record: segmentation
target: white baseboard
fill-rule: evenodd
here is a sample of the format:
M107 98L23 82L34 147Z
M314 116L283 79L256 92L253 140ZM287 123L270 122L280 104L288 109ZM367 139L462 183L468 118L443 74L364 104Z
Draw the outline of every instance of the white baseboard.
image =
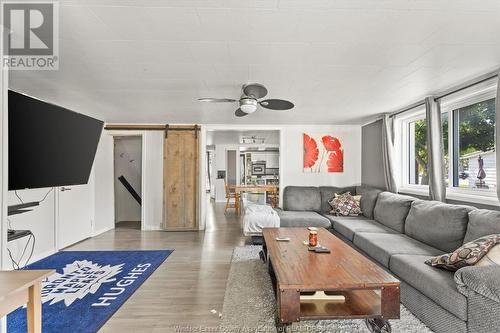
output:
M57 252L55 249L50 249L52 250L45 251L37 255L34 255L30 261L29 263L32 263L45 258Z
M146 227L142 230L145 231L163 231L163 228L160 226L144 226Z
M7 333L7 317L5 316L0 318L0 333Z
M57 252L55 249L52 249L48 250L38 254L34 254L30 260L27 264L30 264L45 258ZM12 265L8 265L8 270L13 270L11 266Z
M114 225L111 227L103 228L99 230L93 232L92 237L94 237L111 230L115 228Z

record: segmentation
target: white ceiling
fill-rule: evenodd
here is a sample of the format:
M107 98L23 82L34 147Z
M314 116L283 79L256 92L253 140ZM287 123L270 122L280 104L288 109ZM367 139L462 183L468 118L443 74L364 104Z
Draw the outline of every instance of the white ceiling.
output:
M278 124L330 123L335 124L360 122L368 117L404 106L431 93L500 67L500 0L171 0L60 0L60 71L14 71L9 78L11 88L111 122ZM284 112L261 110L244 118L235 118L233 114L238 105L210 105L197 102L198 97L239 97L244 82L258 82L267 86L270 98L280 98L292 100L296 106L292 111Z

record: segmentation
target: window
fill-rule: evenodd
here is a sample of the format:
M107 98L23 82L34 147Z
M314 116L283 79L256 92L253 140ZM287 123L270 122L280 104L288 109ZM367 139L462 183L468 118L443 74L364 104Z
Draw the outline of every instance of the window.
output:
M495 130L496 120L495 113L496 81L489 81L445 97L439 101L442 113L443 156L445 169L444 178L450 197L454 195L479 196L494 196L496 192L496 173ZM399 166L401 173L401 186L407 190L426 191L425 185L429 185L427 145L427 127L424 108L420 107L396 117L397 141L396 146L401 157L401 162Z
M425 115L421 115L412 120L406 121L407 127L406 131L408 147L407 149L409 158L408 166L408 184L415 185L429 185L428 165L427 142L427 127ZM447 176L449 168L448 145L448 112L444 112L442 116L444 154L446 173L446 180L448 183L448 176Z
M409 170L408 174L409 180L409 184L418 185L428 185L427 156L427 138L426 140L427 131L426 120L425 117L408 122L408 141L409 145L408 149L409 155Z
M495 143L495 99L491 98L483 101L478 102L453 110L453 142L454 158L453 187L472 189L490 190L496 188L496 166Z

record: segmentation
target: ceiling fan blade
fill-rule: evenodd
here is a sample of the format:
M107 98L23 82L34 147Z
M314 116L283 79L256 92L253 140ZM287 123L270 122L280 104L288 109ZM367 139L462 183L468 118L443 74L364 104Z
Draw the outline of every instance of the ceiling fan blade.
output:
M234 102L238 101L234 99L222 98L199 98L198 101L205 102L223 103L226 102Z
M266 88L262 85L257 83L253 83L249 84L245 84L242 89L244 94L244 95L253 97L257 99L258 99L262 98L266 96L268 92Z
M248 113L243 112L239 107L235 112L235 116L238 117L243 117L248 115Z
M294 104L291 102L286 100L276 99L267 99L269 100L260 101L259 104L263 107L268 109L277 110L288 110L293 108Z

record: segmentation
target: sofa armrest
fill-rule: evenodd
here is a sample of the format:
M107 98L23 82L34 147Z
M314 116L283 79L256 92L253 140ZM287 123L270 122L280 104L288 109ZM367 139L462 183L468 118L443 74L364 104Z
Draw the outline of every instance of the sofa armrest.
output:
M486 266L480 267L470 266L459 269L454 276L457 288L464 296L468 297L475 293L476 293L500 304L500 266Z
M467 299L467 332L474 333L497 333L500 326L500 266L495 266L477 267L472 266L459 269L455 274L455 281L458 289Z

